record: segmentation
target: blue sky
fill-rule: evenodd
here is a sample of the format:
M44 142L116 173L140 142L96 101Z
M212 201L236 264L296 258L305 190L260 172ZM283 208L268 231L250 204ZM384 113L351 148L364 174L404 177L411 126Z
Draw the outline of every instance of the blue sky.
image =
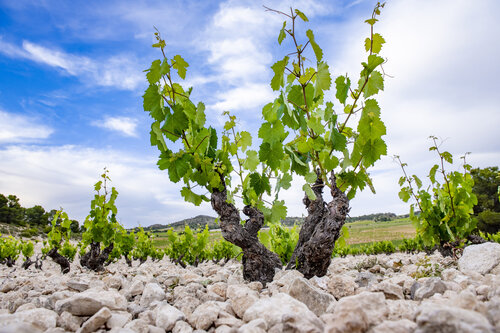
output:
M256 134L261 116L261 107L275 98L269 84L272 72L270 66L287 51L277 46L277 36L283 18L263 10L263 5L282 10L292 6L305 12L335 77L347 73L354 77L358 74L364 55L363 42L370 29L363 22L371 13L376 1L230 1L0 1L0 193L17 195L25 207L40 204L48 209L63 207L71 217L83 221L89 210L93 186L105 166L110 170L110 176L119 193L117 203L120 221L127 227L171 222L199 214L216 216L208 204L197 207L184 203L179 193L180 185L169 183L167 174L156 169L157 151L149 145L149 118L142 108L142 94L147 85L143 71L160 55L152 48L154 25L161 31L170 54L180 54L190 63L186 86L194 85L194 99L205 102L212 126L221 127L221 111L228 110L239 117L241 127ZM470 164L481 167L500 165L500 82L500 41L495 14L500 12L500 3L495 0L466 1L460 0L401 0L388 2L376 27L386 40L382 55L389 60L383 69L393 78L387 78L385 88L379 99L387 129L388 155L371 170L377 192L362 191L351 203L351 216L379 212L407 213L409 206L399 201L397 181L401 173L390 156L397 154L410 165L410 172L425 176L436 157L427 151L429 135L437 135L445 140L443 147L458 156L471 151ZM291 217L304 214L300 180L282 197L287 200Z

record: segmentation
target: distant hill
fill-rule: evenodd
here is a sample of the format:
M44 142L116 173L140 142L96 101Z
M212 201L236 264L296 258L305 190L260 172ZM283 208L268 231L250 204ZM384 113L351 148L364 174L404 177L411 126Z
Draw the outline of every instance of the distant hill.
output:
M193 230L202 229L208 224L208 228L211 230L220 228L219 224L215 222L217 218L205 215L200 215L195 217L186 219L168 224L165 225L161 224L155 224L144 228L145 231L160 232L173 228L176 232L184 230L186 224ZM354 217L348 217L346 220L347 223L363 220L373 220L377 222L389 221L406 216L398 216L392 213L376 213L378 214L373 214ZM304 222L305 217L287 217L283 222L282 220L283 225L293 227L291 226L297 225L301 226Z

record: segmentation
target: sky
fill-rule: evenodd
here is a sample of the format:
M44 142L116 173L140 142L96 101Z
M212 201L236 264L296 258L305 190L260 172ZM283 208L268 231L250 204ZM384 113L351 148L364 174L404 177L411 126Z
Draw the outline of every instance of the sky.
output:
M221 113L227 109L239 118L238 127L253 133L255 148L262 107L276 97L269 84L272 77L271 65L289 52L276 43L283 18L264 10L263 5L285 11L291 6L304 12L311 22L297 29L312 29L334 77L346 74L357 78L365 56L363 44L370 27L363 21L369 17L377 1L359 0L314 1L165 1L51 1L0 0L0 194L16 194L25 208L41 204L46 210L63 208L73 218L83 222L89 211L95 183L105 166L118 192L118 220L127 227L169 223L201 214L216 216L208 202L198 207L184 202L180 194L181 185L170 183L167 173L157 169L158 150L149 143L150 118L142 108L142 95L147 86L144 70L161 55L151 45L154 41L154 26L163 34L169 55L180 54L190 64L184 86L194 86L192 100L205 102L208 123L219 129L223 124ZM499 0L388 0L375 29L387 40L380 54L387 59L385 89L377 98L381 107L381 116L387 127L388 156L382 158L370 171L377 193L365 190L351 200L351 216L381 212L408 213L410 207L398 199L400 168L392 157L396 154L409 164L409 172L424 178L437 159L435 152L428 152L430 134L443 139L441 149L452 152L457 162L450 170L459 169L459 156L471 151L467 161L474 167L498 166L500 161L500 37L496 15L500 10ZM283 193L291 216L304 216L302 181L296 178L291 189Z

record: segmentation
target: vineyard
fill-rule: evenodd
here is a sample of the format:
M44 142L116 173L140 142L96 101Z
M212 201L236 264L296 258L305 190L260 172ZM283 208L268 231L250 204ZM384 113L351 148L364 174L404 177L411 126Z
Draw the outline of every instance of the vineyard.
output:
M403 156L393 156L401 168L399 198L410 206L408 218L395 219L394 214L382 214L376 222L350 219L351 200L364 188L376 193L370 173L387 151L382 107L376 99L384 90L386 60L382 54L386 41L375 28L385 4L377 3L365 26L367 35L362 44L366 54L357 77L333 76L312 30L300 31L310 20L300 9L284 12L265 7L267 12L284 20L277 35L281 55L273 65L270 86L274 99L264 105L256 138L250 133L233 113L225 110L222 130L213 125L215 118L201 101L194 101L193 87L184 86L189 65L182 56L174 53L168 41L156 29L153 47L159 56L144 72L148 87L141 98L151 123L150 144L159 152L157 166L172 183L181 183L179 197L196 206L208 201L217 215L215 230L213 224L179 229L169 228L155 232L140 227L127 230L120 222L116 202L120 192L113 186L107 167L94 185L90 208L77 239L74 234L80 230L61 207L51 217L46 237L37 241L0 234L0 332L33 331L193 332L193 330L215 332L492 332L500 330L500 233L494 221L495 211L476 212L480 202L488 202L493 208L500 198L500 186L487 198L476 195L474 170L463 155L460 164L437 137L431 135L429 151L436 159L425 178L412 173ZM302 203L307 214L300 225L287 225L289 207L298 203L285 201L282 193L298 181L302 182Z

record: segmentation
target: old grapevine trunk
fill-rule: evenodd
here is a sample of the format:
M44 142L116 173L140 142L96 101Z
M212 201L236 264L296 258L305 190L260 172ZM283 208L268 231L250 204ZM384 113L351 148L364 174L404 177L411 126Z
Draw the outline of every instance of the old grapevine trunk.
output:
M91 245L90 250L80 259L80 263L82 267L86 267L96 272L104 270L104 265L113 249L114 244L112 243L101 251L100 242L92 242Z
M317 198L312 201L306 195L303 201L307 209L308 213L300 232L298 242L287 268L290 269L294 268L302 272L307 279L316 276L320 277L326 274L331 261L331 257L336 241L339 237L341 229L345 222L346 216L349 211L349 201L346 195L336 186L336 178L332 171L331 178L332 187L331 192L333 198L331 202L326 204L323 199L323 194L324 182L318 177L313 187L315 193Z
M218 214L220 218L220 226L224 239L242 248L243 254L242 262L243 266L243 276L245 280L252 281L259 281L265 284L272 281L275 273L275 268L281 268L282 266L278 255L267 249L258 239L258 232L264 224L264 218L263 213L254 207L248 206L244 207L243 213L249 217L243 226L240 222L240 216L238 211L234 205L226 202L227 198L227 194L226 190L222 191L214 190L211 196L211 203L213 208Z

